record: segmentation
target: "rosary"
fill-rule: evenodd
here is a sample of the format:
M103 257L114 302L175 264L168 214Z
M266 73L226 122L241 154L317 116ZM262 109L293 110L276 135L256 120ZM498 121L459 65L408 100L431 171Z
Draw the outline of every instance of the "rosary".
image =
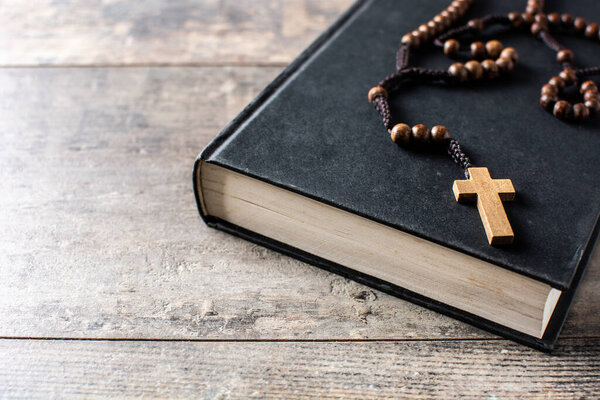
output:
M412 142L445 146L453 161L464 169L467 180L454 180L453 193L457 202L477 202L477 207L490 245L512 244L514 235L501 201L513 200L516 192L510 179L492 179L487 168L473 166L456 139L450 137L449 131L445 126L439 125L429 128L422 124L411 126L404 123L393 124L387 95L399 88L402 83L409 80L432 83L458 83L495 78L512 72L519 58L516 50L510 47L506 48L497 40L471 42L468 50L463 53L462 43L455 38L467 35L473 36L494 25L504 25L512 29L530 30L531 34L557 53L556 59L563 69L558 75L551 78L541 89L540 105L559 119L580 122L600 113L600 96L596 82L585 79L589 76L600 74L600 67L575 69L573 52L562 45L552 36L551 30L569 31L593 40L600 40L598 23L589 23L581 17L575 18L569 14L552 13L547 15L543 12L544 0L528 0L525 13L511 12L507 15L491 15L470 20L466 25L450 29L463 16L474 0L454 0L448 7L430 21L402 37L401 46L396 55L396 72L387 77L369 91L368 98L380 114L393 142L406 147ZM454 62L447 71L408 66L410 52L430 43L443 49L443 53L450 58L473 58L464 63ZM570 85L578 86L583 100L574 105L558 97Z

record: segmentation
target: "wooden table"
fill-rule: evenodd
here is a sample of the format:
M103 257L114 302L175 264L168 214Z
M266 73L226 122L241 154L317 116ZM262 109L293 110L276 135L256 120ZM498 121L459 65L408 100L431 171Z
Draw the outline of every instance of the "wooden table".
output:
M354 398L479 396L491 398L534 397L560 398L600 396L600 254L596 253L553 355L544 354L204 226L199 219L193 200L191 170L194 158L210 139L325 27L350 4L352 0L218 1L41 1L2 4L0 16L0 384L0 397L169 397L244 398L349 397Z

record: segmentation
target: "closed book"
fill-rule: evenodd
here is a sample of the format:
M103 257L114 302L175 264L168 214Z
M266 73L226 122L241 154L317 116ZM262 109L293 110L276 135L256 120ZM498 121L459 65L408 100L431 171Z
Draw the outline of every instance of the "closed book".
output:
M560 122L539 106L540 87L561 70L554 53L525 30L517 33L501 26L485 34L517 49L521 57L512 76L465 85L421 84L407 85L390 96L392 115L410 124L445 125L460 142L475 166L487 166L493 178L511 178L517 193L515 200L503 203L516 237L511 245L489 246L476 205L457 203L451 188L455 180L464 179L463 171L442 151L404 148L393 143L366 94L379 80L395 70L395 54L402 36L441 11L448 3L440 0L420 1L358 1L268 86L201 153L194 166L193 179L198 209L206 224L533 347L548 351L553 348L596 241L600 211L600 139L598 118L582 124ZM522 0L499 2L476 2L463 19L523 9ZM584 66L600 64L597 43L567 36L566 40ZM442 69L455 62L444 57L439 49L427 48L416 54L413 64ZM600 3L584 2L588 17L600 17Z

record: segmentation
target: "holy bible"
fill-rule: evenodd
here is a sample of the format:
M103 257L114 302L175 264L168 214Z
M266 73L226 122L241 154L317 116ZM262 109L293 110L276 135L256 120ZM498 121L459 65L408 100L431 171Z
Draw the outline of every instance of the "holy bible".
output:
M598 119L582 125L561 123L538 106L539 88L559 70L554 54L529 35L508 35L502 40L519 51L522 58L512 75L496 82L477 83L467 87L409 86L391 98L392 113L406 120L431 126L442 122L458 138L476 166L488 166L492 178L511 177L516 193L514 200L503 204L515 233L512 245L489 246L475 204L456 203L452 181L464 178L461 171L444 152L410 151L393 143L366 95L370 87L394 68L394 56L401 36L448 5L443 0L408 1L359 1L278 76L269 86L204 149L194 165L193 180L198 208L205 223L214 227L533 347L549 351L555 343L597 238L600 209L600 139ZM465 18L522 9L523 1L476 2ZM591 65L600 61L591 44L583 41L569 45L581 59L589 54ZM423 65L446 69L451 59L423 56ZM586 11L600 18L600 4L585 3Z

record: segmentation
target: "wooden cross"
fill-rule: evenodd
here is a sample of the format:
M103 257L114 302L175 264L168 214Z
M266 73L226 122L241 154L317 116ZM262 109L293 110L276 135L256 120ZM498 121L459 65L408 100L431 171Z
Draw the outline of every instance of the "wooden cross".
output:
M477 200L477 207L484 226L487 237L490 245L509 244L513 242L514 235L501 201L509 201L514 199L516 192L510 179L492 179L486 167L472 167L468 169L470 176L469 180L455 180L453 186L453 190L456 200L460 202L469 202Z

